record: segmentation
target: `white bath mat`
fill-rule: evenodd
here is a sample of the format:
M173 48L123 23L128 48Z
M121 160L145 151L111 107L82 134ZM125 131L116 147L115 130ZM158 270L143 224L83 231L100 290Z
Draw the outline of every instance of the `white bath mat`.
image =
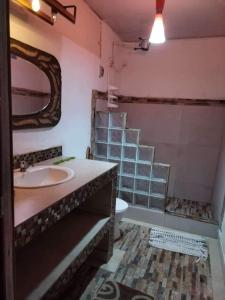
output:
M150 239L149 241L151 246L159 248L166 250L172 251L189 255L195 256L203 260L207 260L208 256L208 249L207 245L206 240L199 236L181 232L153 227L150 233Z

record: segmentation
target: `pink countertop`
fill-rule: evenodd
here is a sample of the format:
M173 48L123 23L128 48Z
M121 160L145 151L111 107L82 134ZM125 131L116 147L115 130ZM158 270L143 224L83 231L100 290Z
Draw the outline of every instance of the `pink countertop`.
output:
M73 169L75 173L74 177L70 181L57 185L49 187L38 188L32 189L21 189L15 188L14 213L14 225L15 227L44 210L66 196L75 191L89 182L93 180L116 166L116 164L112 163L98 161L92 160L80 159L76 159L61 164L58 166L64 166ZM36 165L51 165L53 161L57 161L60 157L42 162Z

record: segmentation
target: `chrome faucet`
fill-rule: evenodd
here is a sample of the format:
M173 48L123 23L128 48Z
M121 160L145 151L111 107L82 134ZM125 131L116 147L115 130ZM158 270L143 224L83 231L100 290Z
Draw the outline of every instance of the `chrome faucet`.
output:
M26 172L26 171L29 167L34 165L33 162L30 163L24 160L20 161L20 172Z
M27 162L23 160L21 161L20 162L20 172L26 172L26 171L29 166L28 162Z

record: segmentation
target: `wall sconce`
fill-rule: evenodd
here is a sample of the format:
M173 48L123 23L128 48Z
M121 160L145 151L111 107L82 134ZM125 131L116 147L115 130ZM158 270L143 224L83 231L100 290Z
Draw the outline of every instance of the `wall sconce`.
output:
M56 0L13 0L13 2L22 7L26 9L51 25L55 25L54 24L56 20L56 15L59 13L71 22L75 24L76 18L76 7L75 5L65 6ZM45 2L51 9L51 14L49 15L41 10L41 2ZM67 9L72 9L73 11L72 13Z

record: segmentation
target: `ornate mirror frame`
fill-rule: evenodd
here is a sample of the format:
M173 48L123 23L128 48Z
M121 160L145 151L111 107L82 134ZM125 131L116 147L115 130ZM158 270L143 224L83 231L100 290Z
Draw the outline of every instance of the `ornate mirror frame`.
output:
M55 57L50 54L26 44L12 38L11 37L10 44L11 54L18 56L32 63L45 73L49 80L51 89L51 93L50 100L47 106L38 112L33 113L28 115L20 115L12 116L12 125L13 129L24 129L54 127L59 121L61 117L61 69L58 61Z

